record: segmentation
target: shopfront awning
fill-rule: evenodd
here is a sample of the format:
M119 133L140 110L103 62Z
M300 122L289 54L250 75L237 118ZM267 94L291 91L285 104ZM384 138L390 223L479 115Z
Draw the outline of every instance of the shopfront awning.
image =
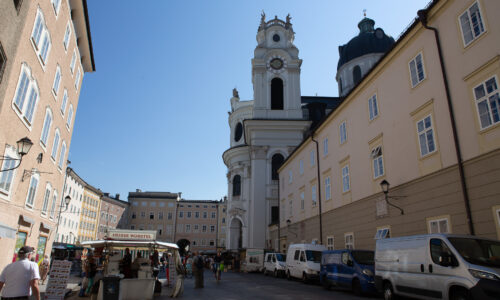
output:
M21 225L30 224L27 226L31 226L36 222L33 219L28 217L24 215L19 215L19 219L18 223Z
M0 238L6 238L15 239L16 237L17 230L8 226L7 225L0 222Z
M48 233L52 230L52 226L49 225L49 224L42 222L41 221L40 227L40 231L42 231Z

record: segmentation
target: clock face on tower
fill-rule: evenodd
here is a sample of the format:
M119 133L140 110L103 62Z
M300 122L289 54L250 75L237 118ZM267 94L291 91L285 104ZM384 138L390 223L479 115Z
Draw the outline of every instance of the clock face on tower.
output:
M278 58L275 58L270 61L270 65L273 69L278 70L282 68L283 66L283 62L282 60Z

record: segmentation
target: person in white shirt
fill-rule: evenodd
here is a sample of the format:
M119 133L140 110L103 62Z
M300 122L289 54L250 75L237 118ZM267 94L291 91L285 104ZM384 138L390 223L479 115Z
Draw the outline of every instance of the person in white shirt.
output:
M34 248L27 246L19 248L18 255L19 260L6 266L0 276L0 292L2 296L2 300L6 299L17 300L28 300L32 293L32 290L36 300L40 300L40 294L38 284L40 278L38 265L34 262L29 261Z

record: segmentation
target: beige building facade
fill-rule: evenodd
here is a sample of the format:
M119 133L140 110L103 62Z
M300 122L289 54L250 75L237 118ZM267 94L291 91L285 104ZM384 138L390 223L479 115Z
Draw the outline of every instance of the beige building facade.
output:
M36 248L38 258L50 253L55 234L57 212L60 204L67 160L73 130L73 126L84 73L95 71L86 4L85 0L55 1L0 1L0 152L2 156L0 178L0 213L1 225L0 269L13 260L17 249L26 244ZM15 143L25 137L29 138L33 144L29 152L21 158Z
M95 240L97 236L98 227L100 215L102 200L103 193L98 189L88 184L84 185L84 190L82 206L80 216L78 235L80 242L84 241L88 241Z
M346 96L341 105L328 116L291 154L280 169L280 226L270 227L272 244L283 252L291 242L319 242L331 249L347 248L374 249L376 239L417 234L440 232L468 234L500 239L500 104L498 87L500 71L500 21L497 17L500 7L500 2L491 0L457 1L443 0L432 2L414 23L403 33L394 46ZM380 186L384 180L390 184L386 198ZM424 24L437 30L426 29Z
M57 230L55 242L71 244L75 244L79 239L78 235L82 209L84 192L84 188L87 183L71 168L67 166L66 171L66 175L64 189L64 194L62 195L62 199L69 199L68 204L64 203L59 209L61 210L56 213L61 215L61 219L58 226L56 226Z

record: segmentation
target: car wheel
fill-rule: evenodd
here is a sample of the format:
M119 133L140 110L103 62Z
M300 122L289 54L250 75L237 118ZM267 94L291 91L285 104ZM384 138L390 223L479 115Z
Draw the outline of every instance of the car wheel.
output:
M397 299L396 295L394 293L391 283L388 282L384 284L384 288L383 292L384 300L393 300Z
M360 296L362 295L362 288L359 279L355 278L352 283L352 289L355 295Z
M290 273L290 271L287 271L287 279L290 280L292 279Z
M450 300L470 300L469 292L467 290L463 289L461 289L453 291L451 295Z
M273 274L276 279L278 277L278 273L277 269L275 269Z
M304 283L308 283L308 279L306 273L304 272L302 276L302 282Z

